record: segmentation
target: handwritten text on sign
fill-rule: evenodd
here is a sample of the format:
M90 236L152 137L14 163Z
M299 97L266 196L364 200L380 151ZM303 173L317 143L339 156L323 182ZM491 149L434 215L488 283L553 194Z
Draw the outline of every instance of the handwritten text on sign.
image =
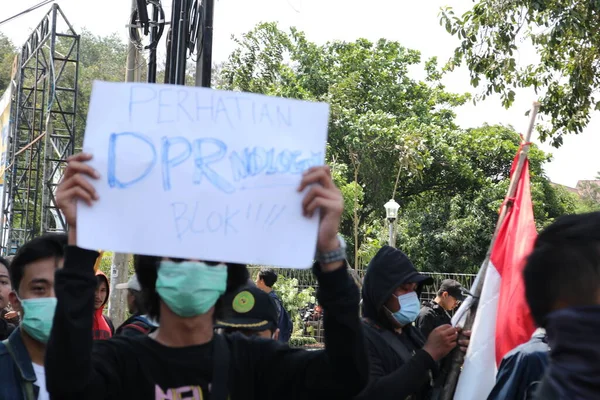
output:
M323 163L328 119L328 105L256 95L179 86L94 82L83 149L94 155L91 164L103 177L94 183L101 199L91 208L81 204L78 211L78 242L82 247L132 253L294 267L309 267L314 254L318 220L303 218L301 205L303 194L296 191L304 170Z

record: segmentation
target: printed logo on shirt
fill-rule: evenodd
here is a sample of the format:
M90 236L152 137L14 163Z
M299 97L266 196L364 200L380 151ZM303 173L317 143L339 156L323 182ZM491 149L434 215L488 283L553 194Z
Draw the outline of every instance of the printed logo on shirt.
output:
M179 388L171 389L167 389L165 393L158 385L155 385L155 400L204 400L202 388L199 386L184 386Z

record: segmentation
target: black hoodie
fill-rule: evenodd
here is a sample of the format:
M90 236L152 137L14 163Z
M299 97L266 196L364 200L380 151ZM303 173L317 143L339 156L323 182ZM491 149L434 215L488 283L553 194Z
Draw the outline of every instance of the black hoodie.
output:
M396 400L401 399L429 399L431 395L431 379L437 372L437 365L430 355L422 349L425 340L415 327L411 325L403 327L402 334L396 333L391 322L383 309L385 303L397 287L405 283L418 283L417 293L420 293L423 285L432 283L432 279L419 273L404 253L389 246L384 246L371 261L367 270L362 287L364 324L370 364L370 384L356 399ZM410 358L402 358L395 349L402 346ZM387 341L395 341L394 346Z

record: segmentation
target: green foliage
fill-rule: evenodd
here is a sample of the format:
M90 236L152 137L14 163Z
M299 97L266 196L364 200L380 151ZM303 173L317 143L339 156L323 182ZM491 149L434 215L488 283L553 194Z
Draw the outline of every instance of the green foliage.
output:
M591 111L600 109L600 101L594 97L600 85L600 35L599 2L578 0L553 0L549 1L531 0L501 1L495 0L478 0L471 10L459 17L448 7L441 9L440 23L449 33L458 37L462 41L448 67L452 69L464 61L471 72L471 84L476 87L483 83L482 99L494 93L500 94L504 106L509 107L514 101L516 88L528 87L542 93L541 104L541 113L549 118L549 124L538 127L542 139L550 138L556 147L562 145L562 135L570 133L580 133L589 121ZM530 65L518 66L519 53L517 48L523 44L533 46L538 58Z
M448 93L440 81L442 74L434 58L424 63L426 80L417 81L409 77L408 70L421 62L420 53L384 39L373 42L362 39L352 42L331 42L321 45L309 42L303 33L294 29L284 33L271 23L264 23L236 40L238 47L222 67L220 79L223 88L327 102L331 105L327 159L332 168L334 180L342 192L345 204L341 230L348 243L350 261L356 256L356 268L364 267L380 247L387 242L387 222L383 218L383 204L393 197L401 204L397 245L405 251L419 268L431 271L474 272L483 260L498 217L497 212L506 194L511 164L521 142L519 136L511 126L487 126L466 130L459 129L454 122L454 108L469 100L469 94ZM529 155L535 217L540 228L559 216L576 209L572 198L556 192L544 175L542 167L551 158L533 145Z
M580 213L600 211L600 184L597 182L600 182L600 171L596 177L596 181L585 181L581 182L577 189L578 189L581 196L577 198L576 205L576 210Z
M382 39L375 42L360 39L354 42L331 42L321 45L308 41L303 33L294 29L284 33L274 24L266 22L236 40L238 46L227 62L219 66L214 81L222 89L241 90L329 103L331 107L327 156L334 180L342 192L345 204L341 230L348 243L350 261L356 254L355 268L364 267L381 246L387 243L387 222L384 218L383 204L393 196L401 205L397 228L397 246L407 253L418 268L431 271L471 272L477 269L484 257L496 222L498 209L506 193L511 164L521 140L512 127L499 125L463 130L456 126L454 108L466 102L470 95L447 92L440 80L443 74L434 58L422 63L427 76L423 81L412 79L407 71L421 64L420 52L403 47L400 43ZM80 94L77 127L78 144L81 143L93 80L121 81L124 77L127 46L116 36L99 37L83 30L81 38ZM553 187L544 175L542 166L550 157L533 145L529 154L535 218L540 229L565 213L590 211L599 207L559 187ZM297 275L281 271L276 288L297 328L301 327L299 310L314 302L314 289L310 288L299 291ZM101 268L110 276L110 253L105 253ZM59 41L57 48L64 53L66 44Z
M17 53L15 46L12 42L7 36L0 32L0 96L8 87L10 82L13 64L14 59Z
M273 95L328 102L332 108L329 129L329 144L327 158L337 172L336 180L340 184L347 205L353 205L344 215L343 230L344 236L349 239L350 257L354 255L353 247L356 227L358 227L358 242L364 237L363 226L376 209L378 213L381 207L394 193L398 176L418 179L422 171L432 160L422 133L432 127L454 128L452 107L465 103L469 96L448 93L439 81L440 77L435 58L426 62L427 82L418 82L408 77L408 68L420 63L420 52L402 47L399 43L382 39L374 43L363 39L351 43L331 42L320 46L308 41L303 33L294 29L284 33L273 23L264 23L236 40L238 46L223 66L219 81L224 89L248 91Z
M596 177L596 181L585 181L581 182L578 188L581 194L584 201L592 206L596 205L596 206L600 205L600 171Z
M112 262L114 253L109 251L103 252L102 259L100 263L99 268L110 280ZM132 276L135 272L133 262L133 257L129 257L128 272L128 276Z
M293 336L290 338L289 345L292 347L302 347L308 345L314 345L318 343L314 337L300 336Z
M118 82L124 81L127 52L127 46L116 33L106 36L98 36L85 29L80 34L80 56L78 90L78 106L76 118L76 147L80 149L82 145L93 81L97 80ZM65 55L68 51L70 44L67 40L57 41L57 50Z
M407 252L417 267L423 270L442 272L476 272L485 257L498 216L498 211L507 192L511 165L521 140L512 127L485 125L479 128L447 133L431 147L436 149L436 161L429 170L424 171L423 185L415 196L407 193L408 200L402 209L398 223L398 242L401 248ZM530 171L535 220L539 228L546 226L559 216L575 211L572 204L557 193L543 173L542 166L550 158L533 144L529 150Z
M310 287L300 290L298 279L294 278L290 278L280 274L273 288L280 298L293 323L296 330L300 329L302 324L300 311L308 306L309 303L315 303L314 288Z

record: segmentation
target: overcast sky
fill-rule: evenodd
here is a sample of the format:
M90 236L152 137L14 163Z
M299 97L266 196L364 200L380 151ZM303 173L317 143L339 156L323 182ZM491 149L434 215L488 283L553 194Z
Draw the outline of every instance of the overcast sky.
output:
M215 62L223 61L234 48L230 35L238 35L249 30L259 22L276 20L282 28L294 26L304 31L309 39L318 43L334 40L351 41L361 37L373 40L384 38L398 41L407 47L420 50L425 59L436 55L442 62L448 59L457 43L439 24L438 10L443 6L452 6L458 11L465 11L474 3L469 0L431 0L415 2L392 0L285 0L216 0L215 9L213 55ZM572 135L565 138L563 146L558 150L541 143L542 148L553 153L555 159L545 167L548 175L554 182L572 186L580 179L593 179L600 168L600 113L595 113L590 124L581 135ZM131 4L128 0L57 0L59 5L76 29L86 28L99 36L116 32L126 40L126 25L129 17ZM534 93L521 89L512 108L507 110L502 107L498 98L491 98L475 106L471 103L458 109L458 123L465 128L478 126L486 122L490 124L500 123L513 125L519 132L526 129L529 120L524 115L535 99ZM22 44L50 6L49 5L0 26L0 31L9 36L17 46ZM459 92L475 91L469 84L468 71L463 68L444 78L448 90ZM39 2L39 0L26 0L16 1L2 0L0 11L0 21ZM532 60L536 56L529 51L521 50L520 61L524 63ZM162 0L170 17L170 0Z

